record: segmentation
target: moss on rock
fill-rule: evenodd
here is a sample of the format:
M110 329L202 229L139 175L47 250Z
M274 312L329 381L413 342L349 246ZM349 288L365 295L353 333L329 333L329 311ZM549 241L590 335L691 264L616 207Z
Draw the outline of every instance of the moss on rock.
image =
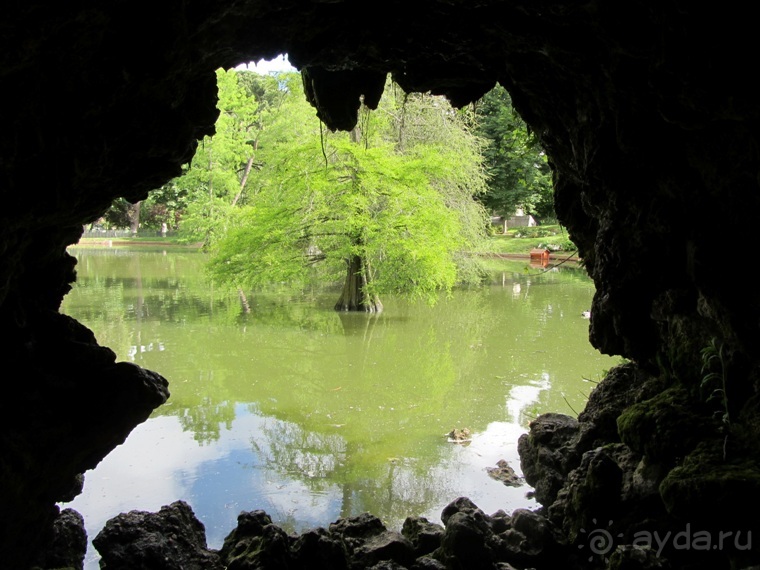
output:
M723 441L720 437L702 443L686 457L681 465L671 470L661 483L659 489L667 511L673 516L684 521L720 527L729 524L734 527L757 526L757 518L754 510L739 508L760 495L760 464L756 459L743 457L723 460Z
M670 465L678 464L678 458L691 451L707 434L714 433L716 429L715 422L701 414L685 389L678 387L673 387L662 392L651 399L635 404L624 411L617 419L618 432L621 440L635 451L645 456L649 461Z

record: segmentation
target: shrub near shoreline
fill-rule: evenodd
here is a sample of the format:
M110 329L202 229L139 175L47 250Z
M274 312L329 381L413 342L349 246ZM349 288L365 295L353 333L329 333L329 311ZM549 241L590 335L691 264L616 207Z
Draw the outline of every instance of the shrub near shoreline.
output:
M540 226L520 227L508 230L506 234L496 234L492 237L493 253L514 254L529 254L532 249L536 248L547 249L553 252L572 252L577 249L561 225L546 225Z

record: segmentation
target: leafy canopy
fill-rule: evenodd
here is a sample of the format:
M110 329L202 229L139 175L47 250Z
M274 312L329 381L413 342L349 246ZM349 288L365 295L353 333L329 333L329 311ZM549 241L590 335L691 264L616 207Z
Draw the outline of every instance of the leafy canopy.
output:
M318 263L322 279L337 281L346 269L346 260L354 256L366 261L367 285L370 294L393 293L433 298L438 291L450 289L457 282L479 276L466 252L483 249L488 216L474 197L486 190L480 139L469 130L463 116L441 98L428 95L406 95L390 84L376 112L363 111L359 126L351 133L327 133L295 84L294 76L280 76L281 101L257 134L257 172L247 181L246 199L226 211L223 231L212 243L211 271L218 279L239 286L261 285L275 281L303 281L313 276Z
M252 175L260 166L257 156L260 135L277 110L283 96L276 78L249 72L219 69L217 73L219 119L216 123L214 136L203 138L191 163L187 166L183 175L168 184L173 195L183 197L184 205L180 230L187 240L200 241L208 245L225 233L227 224L236 205L245 201Z
M529 132L527 126L513 108L509 95L503 87L497 85L475 104L475 118L476 132L489 142L484 151L485 165L489 176L487 192L481 195L481 201L495 215L511 216L519 208L542 219L554 218L552 178L546 155L536 139Z

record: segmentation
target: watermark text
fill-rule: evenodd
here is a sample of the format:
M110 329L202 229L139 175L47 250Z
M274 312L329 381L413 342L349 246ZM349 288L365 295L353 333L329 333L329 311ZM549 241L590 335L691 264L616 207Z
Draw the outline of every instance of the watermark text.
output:
M720 551L726 550L747 551L752 550L752 530L709 531L692 529L691 523L687 523L684 529L680 531L669 531L665 532L641 530L633 534L631 544L635 547L646 548L655 552L658 558L666 549L671 550ZM582 549L587 547L591 555L590 560L596 555L605 559L615 548L617 540L624 538L622 533L612 535L613 521L609 521L607 528L595 528L589 532L584 529L580 531L588 536L587 543L577 546ZM596 518L593 523L597 524Z

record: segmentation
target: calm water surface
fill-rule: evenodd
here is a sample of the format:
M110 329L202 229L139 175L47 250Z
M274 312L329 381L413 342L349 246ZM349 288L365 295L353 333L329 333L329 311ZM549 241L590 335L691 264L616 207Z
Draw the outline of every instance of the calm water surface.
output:
M458 496L468 496L486 512L534 506L527 486L512 488L490 478L485 470L503 458L520 474L516 443L532 418L546 411L579 412L595 381L618 361L600 354L588 343L588 321L581 316L590 306L594 286L582 270L564 267L543 273L523 262L505 263L488 287L456 291L433 306L384 297L385 312L379 316L339 314L332 310L338 291L313 289L295 292L283 288L254 292L218 291L203 278L203 253L72 248L78 260L78 281L61 309L94 330L99 342L113 349L119 357L160 373L170 381L171 398L92 471L86 473L84 493L67 505L84 514L90 539L117 513L134 509L155 511L178 498L187 501L206 527L210 547L219 548L242 510L263 509L286 530L300 531L368 511L382 518L388 527L398 530L407 515L422 515L439 523L441 509ZM449 443L444 435L454 428L466 428L475 434L468 446ZM97 568L97 553L88 553L88 568Z

